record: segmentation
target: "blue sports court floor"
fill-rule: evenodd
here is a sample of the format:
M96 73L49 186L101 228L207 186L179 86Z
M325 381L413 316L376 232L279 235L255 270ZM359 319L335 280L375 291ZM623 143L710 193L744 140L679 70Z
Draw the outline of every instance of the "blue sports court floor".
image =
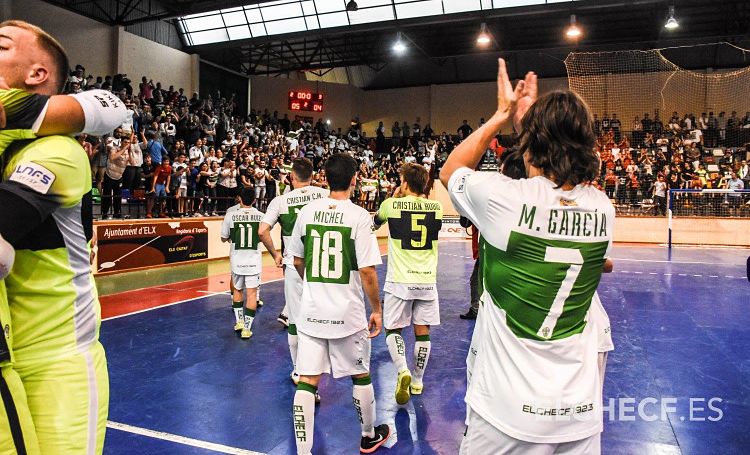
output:
M676 248L669 263L665 247L617 246L614 251L615 272L604 277L598 291L611 320L615 351L610 353L605 386L605 405L609 402L602 442L603 454L750 454L750 285L744 276L748 250ZM295 452L290 416L294 388L289 379L290 364L285 334L275 318L284 302L281 281L263 285L262 294L266 304L255 321L253 338L245 342L234 335L229 295L217 295L102 322L101 337L107 352L111 382L110 421L105 448L106 454L208 454L219 453L287 455ZM382 335L373 341L372 374L376 392L379 422L389 422L393 434L387 448L377 453L410 454L455 454L464 429L465 356L474 324L457 318L468 306L468 278L471 271L470 246L465 242L445 242L440 245L440 289L442 325L433 329L433 347L425 380L425 392L404 407L397 406L393 397L395 373ZM358 454L359 426L351 401L351 380L324 378L320 389L323 401L316 414L315 454Z

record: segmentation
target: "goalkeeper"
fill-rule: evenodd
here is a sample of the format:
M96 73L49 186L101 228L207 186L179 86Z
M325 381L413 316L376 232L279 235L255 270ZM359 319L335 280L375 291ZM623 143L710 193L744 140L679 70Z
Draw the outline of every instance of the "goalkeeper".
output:
M0 234L14 249L15 260L5 281L10 312L3 293L0 297L0 311L4 332L2 372L7 387L1 387L4 413L0 425L7 424L0 435L0 449L22 453L101 453L108 405L108 382L104 352L98 341L99 305L89 266L89 242L92 232L90 190L91 178L87 155L72 138L60 136L33 139L44 134L71 134L82 130L95 135L110 132L124 120L125 110L121 102L110 93L98 91L67 97L56 97L65 82L68 66L64 51L56 40L37 27L20 21L0 22L0 40L4 50L0 73L8 86L22 88L34 95L15 90L0 92L7 128L0 133L0 160L3 164L0 200L5 215L0 222Z

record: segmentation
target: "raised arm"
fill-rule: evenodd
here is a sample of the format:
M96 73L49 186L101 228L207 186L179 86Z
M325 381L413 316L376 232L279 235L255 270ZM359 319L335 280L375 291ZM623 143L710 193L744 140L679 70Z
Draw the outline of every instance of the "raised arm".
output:
M460 168L465 167L473 169L477 166L491 141L500 129L512 119L517 130L520 130L520 119L536 100L537 94L537 76L532 72L527 73L525 80L519 82L514 90L509 79L504 59L498 59L497 94L497 110L484 125L477 129L455 148L449 156L440 173L440 180L447 188L451 175Z
M59 135L68 135L80 132L84 132L91 135L98 136L110 133L125 122L127 115L125 104L111 93L103 90L92 90L72 95L58 95L50 97L43 119L35 130L37 136Z

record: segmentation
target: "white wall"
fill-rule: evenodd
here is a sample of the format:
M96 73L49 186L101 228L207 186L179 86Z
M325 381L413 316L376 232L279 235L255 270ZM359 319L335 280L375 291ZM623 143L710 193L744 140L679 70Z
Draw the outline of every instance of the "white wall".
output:
M111 27L58 7L46 3L40 0L5 0L3 19L19 19L29 22L42 28L61 42L68 54L71 66L81 63L86 69L87 74L99 75L114 74L116 70L116 30Z
M146 76L155 82L161 82L164 89L173 84L176 89L184 88L187 96L198 90L197 61L194 56L149 40L125 31L121 27L117 27L118 43L117 68L119 73L127 73L136 92L142 76Z
M163 86L173 85L177 88L183 87L188 94L198 89L199 80L198 75L199 62L197 57L126 32L120 27L109 26L39 0L0 0L0 14L3 20L10 19L19 19L29 22L42 28L60 41L68 54L71 66L82 64L86 69L86 74L97 76L112 75L118 73L127 73L132 81L135 91L142 76L146 75L156 82L161 81Z

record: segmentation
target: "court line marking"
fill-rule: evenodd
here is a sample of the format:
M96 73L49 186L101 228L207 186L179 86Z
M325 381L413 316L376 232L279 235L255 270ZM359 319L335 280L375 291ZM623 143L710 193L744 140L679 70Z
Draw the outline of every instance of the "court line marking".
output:
M268 455L263 453L224 445L159 431L148 429L111 421L107 421L106 427L117 430L181 444L209 450L221 453L240 455Z
M716 265L733 266L738 266L745 265L740 263L736 264L721 262L723 263L711 262L687 261L679 261L659 260L641 259L623 258L619 258L611 257L612 260L617 261L641 262L654 263L684 264Z
M219 295L225 294L229 291L219 291L217 292L196 290L195 292L206 294L195 297L158 306L143 309L132 312L114 316L107 317L102 319L102 322L142 313L158 309L176 305L196 300ZM282 277L262 282L261 285L281 281L285 278ZM381 253L381 257L387 256L387 252L385 253Z

